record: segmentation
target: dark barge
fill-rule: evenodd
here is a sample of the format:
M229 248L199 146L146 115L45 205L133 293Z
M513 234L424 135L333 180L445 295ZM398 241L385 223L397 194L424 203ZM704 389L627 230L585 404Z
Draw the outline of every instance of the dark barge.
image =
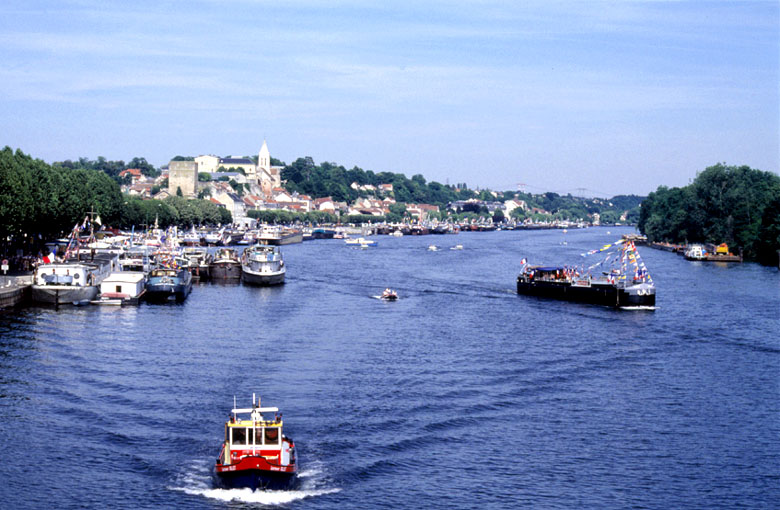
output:
M528 266L517 278L517 293L527 295L623 308L632 307L644 307L651 308L655 306L655 285L643 282L626 284L615 277L606 276L603 278L593 279L589 277L581 278L568 275L570 271L562 267L550 267Z
M526 258L521 262L525 265L517 278L517 293L519 294L622 308L655 308L656 292L654 283L632 240L624 239L581 255L584 256L607 252L605 260L586 268L580 268L553 266L525 266ZM593 270L601 266L601 273L593 274Z

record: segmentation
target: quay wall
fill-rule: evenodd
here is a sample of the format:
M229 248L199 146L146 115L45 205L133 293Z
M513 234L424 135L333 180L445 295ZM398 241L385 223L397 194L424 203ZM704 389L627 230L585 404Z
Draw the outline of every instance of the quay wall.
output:
M31 300L32 276L12 277L1 276L0 279L0 309L4 309L16 307L28 304Z

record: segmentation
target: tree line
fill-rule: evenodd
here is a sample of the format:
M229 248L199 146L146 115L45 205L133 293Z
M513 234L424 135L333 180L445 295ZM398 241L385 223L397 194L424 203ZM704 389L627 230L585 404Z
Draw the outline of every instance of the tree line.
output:
M94 210L100 217L103 225L129 229L134 225L138 229L157 220L160 226L177 225L184 227L202 224L232 223L230 212L206 200L186 200L180 197L170 197L164 200L146 200L122 194L118 183L102 169L74 168L63 165L50 165L39 159L35 159L19 150L14 151L6 145L0 152L0 240L5 250L21 248L29 253L37 251L45 241L68 235L76 224L81 224L89 211Z
M753 169L747 166L728 166L720 163L701 171L690 185L680 188L670 188L662 186L650 194L642 204L638 227L651 241L663 241L675 243L726 243L735 250L741 249L746 258L769 264L777 264L777 251L780 247L780 177L772 173Z
M155 177L159 176L161 172L142 157L135 157L126 163L122 160L107 160L104 156L100 156L95 160L91 160L85 157L80 157L77 161L67 160L53 163L52 166L62 168L70 169L97 170L105 173L113 178L118 182L123 183L119 175L124 170L130 168L139 169L144 176ZM129 175L126 180L129 182Z
M554 219L586 220L594 213L601 213L603 223L616 223L623 212L629 211L627 221L635 223L639 217L639 205L644 198L633 195L622 195L607 199L594 199L562 195L552 192L535 194L507 191L471 190L464 182L455 186L447 185L434 181L428 182L420 173L408 178L403 173L377 172L362 169L356 166L349 170L335 163L324 162L317 165L311 157L297 159L282 169L281 177L287 190L319 198L330 196L336 201L351 203L359 197L381 196L381 193L351 188L352 184L377 186L381 184L393 184L392 196L398 203L423 203L436 205L443 209L450 203L475 199L487 202L515 199L525 201L529 209L537 208L548 212L546 219ZM530 218L539 219L545 215L515 209L513 216L520 219ZM483 217L490 215L487 210L467 206L456 212L472 212Z

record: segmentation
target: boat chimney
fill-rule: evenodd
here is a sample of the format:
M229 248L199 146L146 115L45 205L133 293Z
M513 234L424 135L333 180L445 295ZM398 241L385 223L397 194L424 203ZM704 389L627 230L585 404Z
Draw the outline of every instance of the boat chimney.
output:
M256 397L254 392L253 395L252 402L254 408L255 405Z

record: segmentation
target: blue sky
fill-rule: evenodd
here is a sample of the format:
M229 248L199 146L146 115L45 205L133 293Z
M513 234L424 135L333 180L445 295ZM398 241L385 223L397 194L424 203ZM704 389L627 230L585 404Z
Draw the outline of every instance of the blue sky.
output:
M367 170L422 174L429 180L505 190L524 182L528 191L576 192L581 187L601 195L651 192L661 185L682 186L707 166L721 162L777 172L780 164L780 2L586 1L557 2L451 1L413 2L301 1L4 1L0 9L0 142L49 162L82 157L126 160L139 155L160 166L176 155L255 155L266 138L272 155L287 162L303 156Z

